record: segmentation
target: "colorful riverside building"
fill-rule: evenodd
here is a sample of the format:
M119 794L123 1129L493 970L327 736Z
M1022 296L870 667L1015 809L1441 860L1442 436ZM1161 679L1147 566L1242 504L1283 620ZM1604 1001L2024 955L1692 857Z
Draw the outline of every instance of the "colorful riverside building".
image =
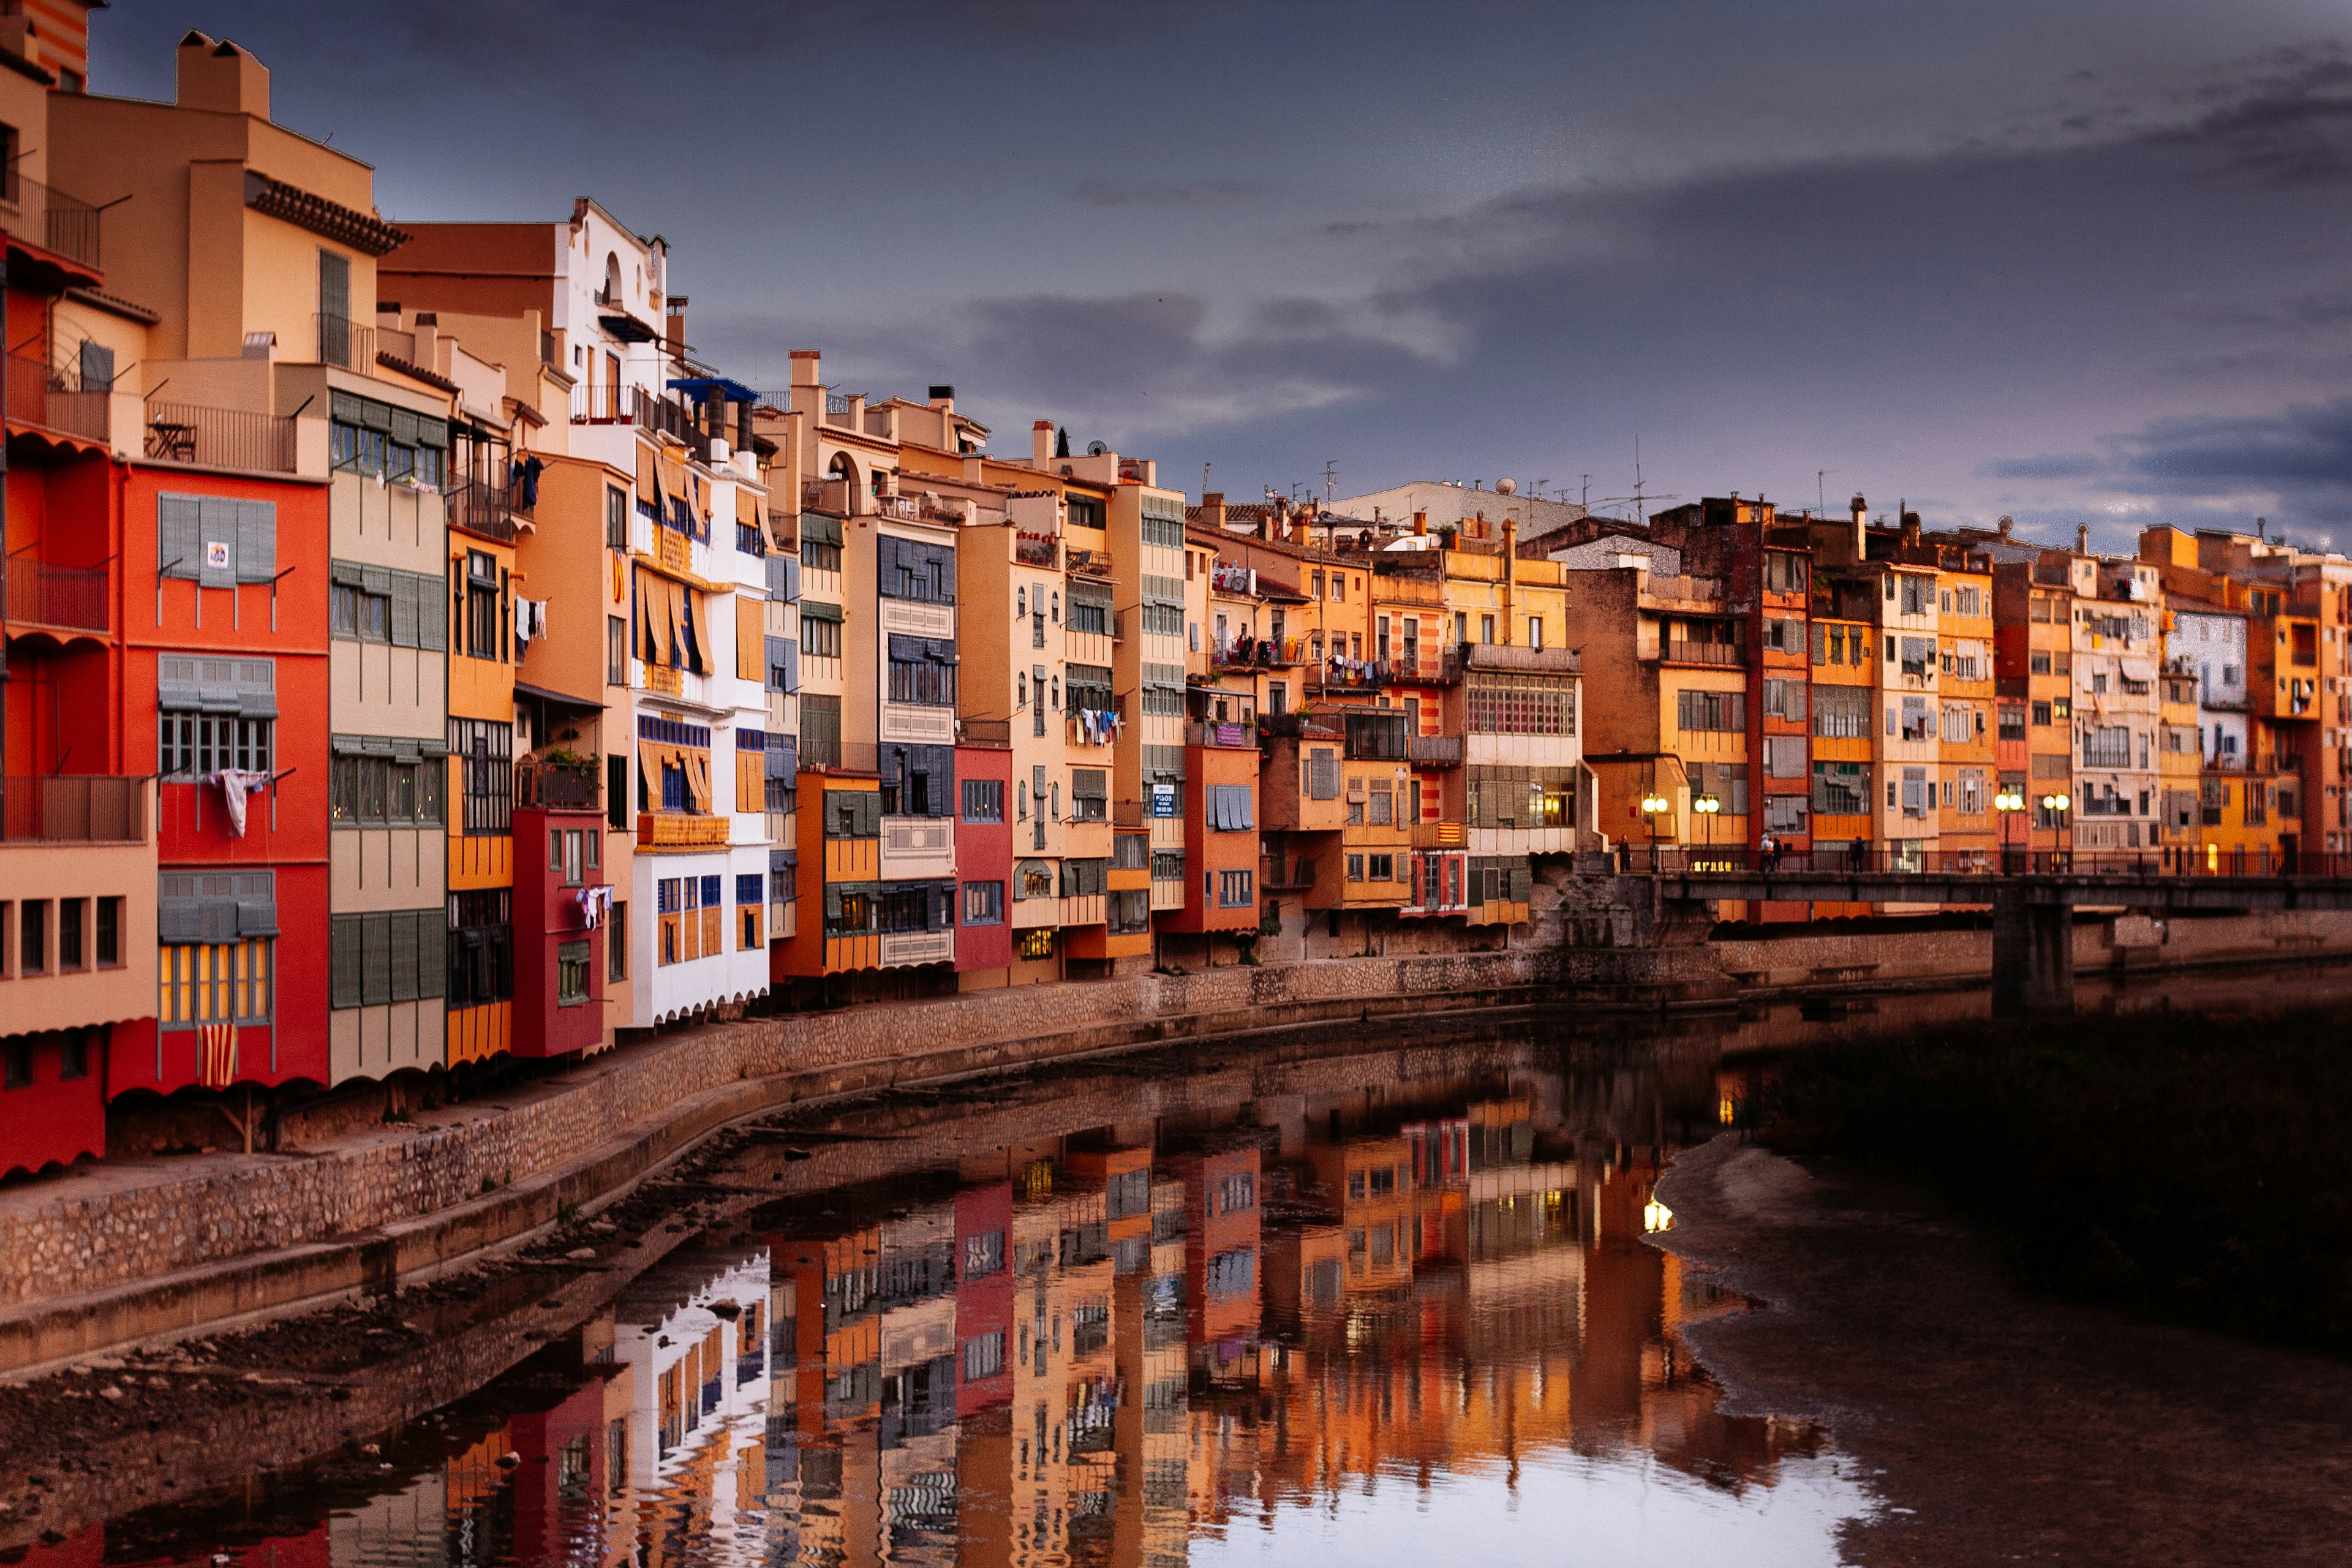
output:
M54 154L122 200L110 223L130 265L109 284L151 315L139 454L156 480L127 489L124 562L156 575L124 694L126 731L153 737L163 828L158 1033L135 1086L169 1092L202 1081L201 1026L235 1024L235 1082L323 1085L437 1062L440 1053L442 833L440 792L418 779L443 747L440 478L446 452L446 397L387 379L350 303L373 288L373 263L400 235L373 213L368 168L270 123L268 69L237 47L191 34L180 45L175 103L63 95L53 100ZM341 964L278 963L280 933L323 955L331 915L340 916ZM362 829L329 823L352 785L379 813ZM243 836L226 819L226 785L247 784Z
M107 1100L123 1087L169 1087L156 1066L158 836L151 737L124 720L128 692L152 680L153 656L133 647L131 626L152 620L154 597L131 589L154 574L128 555L133 467L142 434L137 398L114 393L115 374L143 363L152 314L108 292L96 210L52 184L79 177L53 151L51 110L65 70L81 68L80 36L47 41L20 31L0 45L0 121L10 126L10 199L0 210L5 264L5 526L0 526L0 1174L105 1152Z
M517 678L515 711L534 740L525 778L560 777L564 805L532 807L579 816L582 798L603 798L602 871L613 896L604 940L566 923L587 888L587 824L582 821L581 888L572 887L567 822L517 853L554 884L532 943L551 953L558 1010L582 1008L580 963L601 969L606 1029L641 1029L737 1005L767 991L775 833L791 821L772 779L793 763L789 738L775 732L778 668L768 656L775 542L763 443L751 428L756 393L695 363L685 338L685 299L668 290L667 244L642 238L584 197L563 222L418 224L382 279L408 318L457 319L484 346L502 336L510 394L530 365L533 398L564 400L526 420L546 518L518 532L516 568L546 605L548 666L527 652ZM596 792L572 779L590 758L601 775ZM568 861L552 874L540 855ZM580 568L596 563L593 589Z
M761 399L757 426L782 457L781 491L800 546L797 673L801 722L797 873L812 915L771 952L776 983L866 995L926 991L951 984L959 967L958 910L967 897L956 872L961 803L956 771L959 697L968 679L960 653L960 613L973 593L969 531L976 518L1002 514L1003 497L967 470L989 432L954 409L951 389L937 387L928 404L829 395L816 351L794 351L792 387Z

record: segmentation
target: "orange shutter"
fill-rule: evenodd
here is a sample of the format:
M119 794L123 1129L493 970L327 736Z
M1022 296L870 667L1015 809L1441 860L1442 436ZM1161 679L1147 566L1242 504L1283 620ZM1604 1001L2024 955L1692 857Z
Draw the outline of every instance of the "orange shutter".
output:
M765 666L762 616L763 603L738 594L734 599L739 679L764 684Z

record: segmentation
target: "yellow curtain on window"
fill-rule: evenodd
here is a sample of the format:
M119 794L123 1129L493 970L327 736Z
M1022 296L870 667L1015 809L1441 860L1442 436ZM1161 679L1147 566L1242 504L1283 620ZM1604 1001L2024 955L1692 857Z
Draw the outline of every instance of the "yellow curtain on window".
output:
M737 789L736 810L755 812L764 810L765 776L764 756L761 752L740 749L736 754Z
M679 748L680 755L686 765L688 791L693 799L694 810L708 814L711 808L711 792L709 753L703 751Z
M663 600L665 580L651 574L641 571L636 574L637 584L638 616L641 627L641 657L648 666L665 666L669 662Z
M652 448L642 446L638 448L636 479L636 500L657 508L661 506L661 480L656 455Z

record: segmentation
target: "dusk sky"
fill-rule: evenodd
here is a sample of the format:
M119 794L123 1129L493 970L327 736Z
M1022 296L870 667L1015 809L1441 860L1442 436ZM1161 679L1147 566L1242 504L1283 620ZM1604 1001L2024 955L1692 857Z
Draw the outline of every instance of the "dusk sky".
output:
M1936 525L2013 515L2025 531L2121 550L2146 521L2251 526L2352 548L2352 19L2322 0L2107 0L1924 6L1660 0L1640 5L1148 4L682 1L657 8L601 0L397 0L352 12L308 0L121 0L93 16L92 90L168 98L174 40L191 26L239 41L272 67L276 119L372 163L388 218L560 218L583 194L669 242L700 355L761 387L786 382L788 349L818 347L839 390L916 396L942 381L1014 451L1038 416L1160 463L1163 483L1248 498L1337 475L1343 496L1416 479L1496 479L1598 501L1631 491L1637 435L1649 495L1763 494L1789 505L1908 502Z

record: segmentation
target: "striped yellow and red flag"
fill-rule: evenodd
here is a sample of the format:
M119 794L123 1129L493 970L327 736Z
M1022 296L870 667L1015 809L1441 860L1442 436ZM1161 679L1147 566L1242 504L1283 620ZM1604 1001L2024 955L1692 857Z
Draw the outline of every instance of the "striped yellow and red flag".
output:
M233 1023L215 1023L200 1026L200 1085L206 1088L224 1089L231 1086L236 1075L236 1026Z

